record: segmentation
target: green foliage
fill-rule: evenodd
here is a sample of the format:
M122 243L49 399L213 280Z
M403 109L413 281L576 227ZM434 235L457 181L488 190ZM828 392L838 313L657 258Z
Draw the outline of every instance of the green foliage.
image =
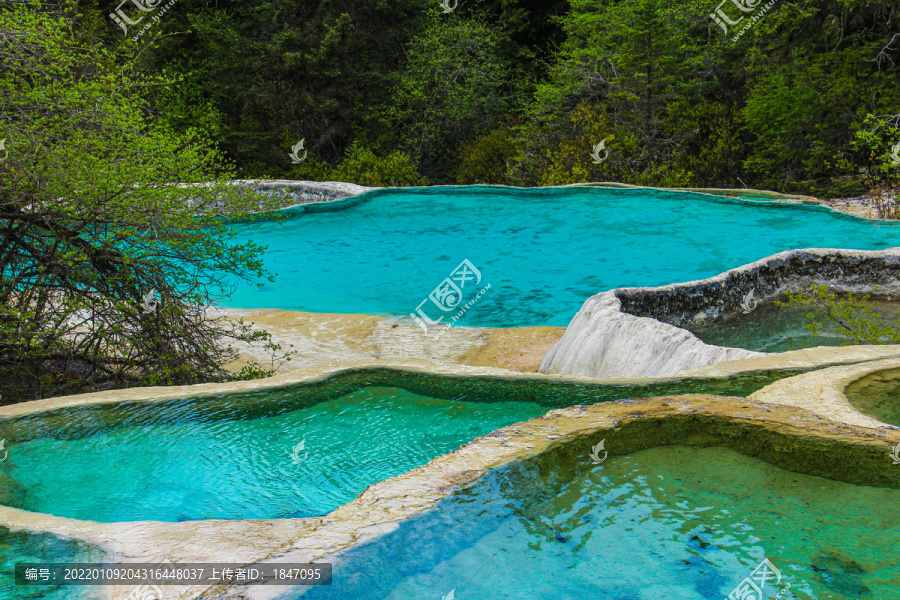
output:
M299 180L322 181L338 180L331 165L312 153L308 153L307 158L297 165L292 165L290 170L285 173L286 179ZM285 147L289 148L293 145L285 144Z
M177 2L157 24L165 36L146 46L150 62L158 70L170 68L184 75L189 88L204 102L211 102L222 116L224 127L217 139L219 147L236 162L241 177L286 176L295 168L287 155L293 144L305 137L307 150L329 166L338 163L350 144L374 117L370 108L384 104L393 95L395 75L402 66L405 44L426 27L427 17L423 0L399 0L389 3L382 0L334 0L326 3L291 0L250 0L246 2Z
M519 150L513 139L514 131L510 128L501 128L486 135L480 136L463 145L460 151L460 163L456 175L458 184L509 184L508 171L508 162L515 157Z
M888 25L896 18L896 7L862 0L809 0L801 3L782 3L753 26L747 41L750 45L746 70L746 102L742 111L749 150L745 163L750 175L764 187L788 191L828 189L827 181L847 177L860 178L860 169L866 166L870 149L854 143L854 133L865 121L868 114L895 114L900 103L900 74L896 65L896 51L885 48L897 27Z
M238 381L267 378L276 374L279 367L290 361L295 354L295 351L285 351L281 344L273 343L271 334L263 330L253 329L240 319L238 323L242 333L245 337L245 341L252 342L264 341L263 348L270 356L270 365L266 367L253 360L249 361L236 372L231 374L227 379L231 381Z
M411 42L407 50L407 65L398 84L392 103L392 119L398 126L400 147L418 162L422 172L430 176L436 174L449 177L458 162L458 147L480 134L487 133L510 107L513 92L509 66L502 61L500 49L500 37L495 29L479 21L453 18L448 20L440 20Z
M703 83L691 69L703 52L692 40L707 8L694 1L673 6L656 0L630 0L614 3L580 0L572 3L572 11L562 21L567 36L548 81L539 85L518 140L530 142L514 165L513 176L519 184L547 185L601 180L654 185L686 185L692 182L692 166L683 148L696 140L694 123L684 120L684 113L694 105L687 93L696 96ZM610 158L597 166L589 154L604 139ZM716 74L703 72L705 78Z
M331 178L353 142L387 156L402 151L431 183L481 182L535 185L603 179L658 186L751 187L819 194L857 194L873 185L870 152L883 153L884 145L863 146L858 135L870 115L899 127L900 85L895 6L864 0L806 0L777 3L736 38L737 26L727 35L708 18L715 6L707 0L470 0L448 15L427 0L340 0L316 2L250 0L226 5L201 1L193 5L178 4L158 23L163 36L146 44L146 64L180 73L188 84L177 94L150 92L151 105L184 132L192 126L210 131L242 176L269 176L316 179ZM303 137L311 155L303 165L291 165L286 152ZM100 40L95 9L85 0L84 34ZM587 153L603 138L610 142L610 159L595 166ZM892 189L892 174L875 187ZM511 131L507 144L497 132Z
M22 3L0 11L0 115L9 153L0 164L0 391L6 401L116 386L193 383L226 379L231 375L221 366L234 358L228 341L250 341L247 332L228 320L209 316L207 308L226 295L234 278L266 277L258 246L233 241L236 232L223 217L248 219L251 212L267 208L266 199L232 184L233 174L210 140L200 131L155 115L146 92L178 84L171 77L142 75L126 46L114 53L92 44L73 25L75 4L67 3L57 9L36 3Z
M416 166L407 155L399 151L395 151L384 157L379 157L372 151L355 142L349 149L346 158L333 173L332 177L336 180L349 182L367 186L382 187L416 186L425 184L425 179L416 172Z
M809 292L787 292L788 302L778 302L783 305L809 306L812 310L806 315L809 322L804 328L811 330L813 337L824 331L827 323L836 325L835 332L847 339L841 345L855 345L900 344L900 326L887 321L873 310L868 294L861 297L840 297L824 285L812 287Z
M895 220L900 219L900 161L896 161L891 157L895 147L897 155L900 155L900 118L885 120L869 113L861 124L855 128L855 134L851 146L854 151L864 156L868 153L866 164L867 178L864 185L869 191L870 198L880 218Z

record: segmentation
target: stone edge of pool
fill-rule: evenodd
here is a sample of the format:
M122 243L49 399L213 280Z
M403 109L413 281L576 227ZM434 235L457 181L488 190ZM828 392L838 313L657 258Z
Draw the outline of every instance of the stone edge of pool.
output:
M479 187L491 189L532 190L562 189L582 187L591 187L621 189L649 189L667 192L680 192L724 198L734 201L751 203L765 201L783 204L800 204L820 207L842 216L867 220L879 220L873 208L860 199L850 199L846 201L826 200L799 194L786 194L772 191L747 188L669 188L633 185L617 182L590 182L553 186L526 188L512 186L485 184L388 188L364 186L352 183L331 181L321 182L306 180L234 180L235 184L245 186L270 195L283 197L287 200L279 210L289 211L293 209L302 212L305 205L329 205L333 206L310 207L310 210L337 210L355 205L351 198L375 191L427 189L473 187Z
M846 394L846 389L853 383L867 376L900 368L900 359L885 359L849 365L840 365L812 371L777 381L749 395L748 398L769 404L803 407L808 403L805 399L814 398L820 403L829 407L829 418L852 425L875 428L891 427L900 431L900 426L885 423L861 411Z
M823 367L838 360L866 362L829 368L781 380L751 395L751 399L705 395L669 396L638 400L627 400L551 410L546 415L494 431L403 475L370 485L357 499L321 518L230 521L214 520L177 523L151 522L100 523L64 518L0 506L0 524L11 529L50 533L78 539L101 547L122 562L256 562L273 557L272 545L283 549L303 543L305 549L297 549L283 561L305 562L332 554L378 534L387 532L401 520L425 510L460 484L471 482L487 470L514 460L530 457L558 444L557 439L570 440L627 421L629 417L658 420L691 415L741 423L749 409L754 415L785 415L784 419L763 419L770 427L790 429L789 437L811 440L845 434L847 444L871 445L873 440L886 440L878 446L887 449L894 443L900 443L900 428L881 423L856 411L842 395L818 397L804 392L801 401L787 402L771 390L831 369L850 374L836 381L841 388L859 376L900 365L900 358L880 359L886 350L897 351L896 347L815 348L817 356L796 356L796 360L815 360ZM702 371L687 377L606 380L516 373L494 368L429 364L424 361L374 361L357 365L290 372L264 380L161 388L137 388L34 401L0 408L0 420L67 407L130 401L151 402L164 399L205 397L323 381L339 373L376 367L440 375L500 377L515 380L605 383L630 383L668 381L712 376ZM771 368L773 356L734 362L729 374L741 374ZM364 525L369 509L393 518ZM108 598L118 600L130 593L115 586L107 587ZM546 422L569 414L566 428L556 430ZM194 598L200 590L193 588L171 598ZM319 555L310 555L313 539L324 551ZM727 363L718 364L716 377L725 377ZM578 422L570 417L575 414L588 416L595 421ZM253 588L253 598L264 598L264 590ZM826 375L818 379L834 383L834 376ZM546 445L534 444L536 434ZM505 450L496 454L498 440ZM666 405L682 407L677 410L666 409ZM452 465L449 473L442 465Z
M791 471L832 478L863 485L878 485L900 488L900 469L891 467L890 446L900 442L900 430L886 431L836 423L798 407L776 406L742 398L706 395L668 396L555 409L545 415L496 430L403 475L371 485L356 499L319 520L317 528L292 539L256 563L334 561L345 551L396 529L402 522L431 508L458 488L473 483L488 471L514 462L557 453L568 459L587 457L592 445L606 438L606 449L614 457L661 445L724 446ZM248 600L274 600L285 595L284 591L247 586L203 589L205 598L244 598ZM201 590L194 590L178 598L190 598ZM295 588L289 592L292 598L302 591Z
M690 188L674 187L670 188L634 185L616 182L590 182L569 184L560 186L524 187L489 184L426 186L422 187L400 187L396 188L364 186L347 182L274 179L270 180L234 180L234 184L247 187L259 192L283 197L288 200L280 210L288 210L306 205L335 203L339 206L345 205L348 198L376 191L384 192L393 190L408 191L419 189L430 189L476 187L500 190L506 189L517 190L546 190L554 188L566 189L570 188L587 187L622 189L647 189L671 192L679 192L727 198L731 200L753 202L744 198L755 198L779 203L816 205L842 215L866 219L853 212L841 210L816 197L745 188Z
M766 356L766 353L706 344L685 328L689 324L724 320L742 310L748 294L753 291L752 306L777 299L786 291L808 290L811 285L827 284L830 288L843 292L867 292L882 297L900 297L900 248L873 251L813 248L784 251L704 279L655 287L617 288L589 297L573 318L561 339L546 352L539 369L541 373L601 377L669 376L726 361Z

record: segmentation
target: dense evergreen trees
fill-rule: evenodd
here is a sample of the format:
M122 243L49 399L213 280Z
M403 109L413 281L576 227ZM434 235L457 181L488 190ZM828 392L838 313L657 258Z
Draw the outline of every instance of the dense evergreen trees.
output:
M599 180L662 185L757 187L822 194L859 193L874 172L883 172L889 147L900 139L900 35L900 3L883 0L779 0L754 19L764 3L745 2L745 13L729 3L719 6L734 19L746 17L727 34L710 17L717 7L711 0L461 0L453 12L443 12L437 0L214 0L177 0L150 34L130 43L151 71L169 70L186 78L178 90L153 94L158 109L183 128L200 123L214 131L220 145L244 176L328 178L342 176L384 184L486 182L534 185ZM85 30L102 31L104 45L129 45L106 14L116 7L105 0L83 0ZM299 166L288 161L287 149L303 137L311 156ZM596 166L588 155L592 146L605 138L610 158ZM402 174L380 180L387 157L404 165Z

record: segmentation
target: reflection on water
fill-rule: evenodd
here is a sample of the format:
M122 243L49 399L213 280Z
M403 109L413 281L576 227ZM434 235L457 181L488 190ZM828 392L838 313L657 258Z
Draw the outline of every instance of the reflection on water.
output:
M806 316L810 311L809 307L781 306L769 302L760 306L748 314L736 314L726 321L702 325L693 325L685 327L706 343L720 346L741 348L764 352L780 352L818 346L840 346L847 339L835 333L837 326L831 322L824 323L824 331L814 336L805 326L811 322ZM873 302L872 309L877 314L891 322L896 322L900 316L900 302Z

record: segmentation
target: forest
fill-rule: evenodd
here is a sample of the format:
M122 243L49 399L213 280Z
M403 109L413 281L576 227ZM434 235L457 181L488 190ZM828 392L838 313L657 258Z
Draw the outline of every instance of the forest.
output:
M124 15L137 21L139 1L165 12L149 25L116 26L114 2L82 0L73 17L79 43L104 46L122 55L138 55L135 68L163 75L173 84L149 89L147 110L176 130L200 129L224 152L241 177L334 180L381 186L490 183L520 186L547 186L589 181L615 181L639 185L743 188L748 187L822 196L854 196L885 182L891 147L900 140L900 3L880 0L727 1L716 6L713 0L461 0L454 5L436 0L261 0L229 1L176 0L165 6L134 0L117 5ZM301 139L307 158L295 165L288 154ZM601 141L609 156L598 164L589 154Z
M657 187L738 188L874 200L881 217L900 218L896 197L900 166L900 3L856 0L727 0L715 5L706 0L325 0L240 1L164 0L0 0L0 392L6 401L104 386L179 384L269 375L272 369L250 364L236 376L223 367L237 355L223 340L267 343L274 353L280 345L245 324L209 319L208 309L229 296L231 281L273 277L263 263L263 246L235 242L233 223L265 209L267 200L234 180L275 179L351 182L375 187L487 184L534 187L605 181ZM166 298L158 312L147 312L154 292Z

